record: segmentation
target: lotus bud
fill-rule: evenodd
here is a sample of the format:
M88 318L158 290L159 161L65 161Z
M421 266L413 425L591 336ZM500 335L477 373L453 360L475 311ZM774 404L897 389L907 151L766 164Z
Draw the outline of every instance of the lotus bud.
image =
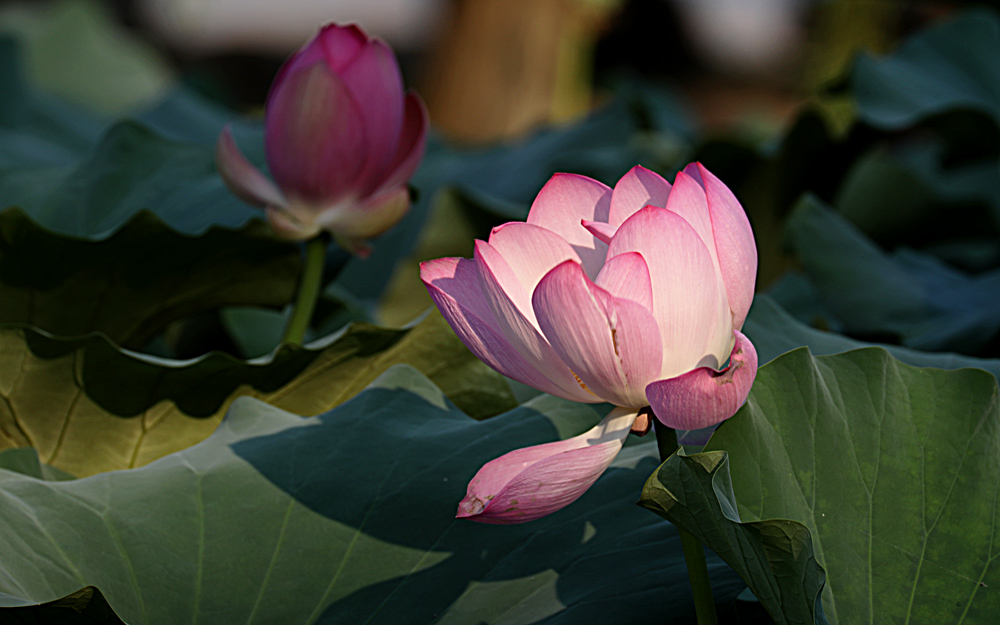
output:
M391 49L381 40L370 37L358 27L329 24L284 64L272 85L265 109L265 143L267 163L273 180L265 176L241 154L227 126L217 142L216 156L220 174L232 192L246 202L262 207L277 236L292 240L306 240L328 230L342 247L361 256L368 252L367 240L384 232L401 219L410 206L407 183L422 159L426 142L427 114L421 99L413 93L404 93L400 71Z

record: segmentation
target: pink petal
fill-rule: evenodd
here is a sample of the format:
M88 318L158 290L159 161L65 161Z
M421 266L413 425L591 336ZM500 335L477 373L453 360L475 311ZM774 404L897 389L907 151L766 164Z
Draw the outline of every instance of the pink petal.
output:
M633 214L648 205L664 207L671 191L671 185L659 175L647 169L637 165L624 175L615 186L612 196L608 222L616 229Z
M572 246L559 235L543 227L522 222L510 222L492 229L488 244L500 254L513 273L509 274L498 274L501 286L522 313L537 327L531 304L531 295L541 278L555 266L566 260L582 261Z
M699 163L697 167L706 193L722 275L725 284L732 313L734 328L741 329L751 305L754 293L758 259L754 236L748 219L744 210L729 188Z
M577 437L513 451L484 465L469 483L466 496L459 504L456 517L492 524L507 524L527 522L552 513L568 505L580 497L605 471L619 451L637 414L633 409L616 408L596 427Z
M556 389L551 394L575 401L594 403L603 401L585 389L582 383L559 357L537 328L534 314L530 304L530 291L526 292L503 257L488 243L477 240L475 248L475 260L479 273L481 287L487 303L505 339L529 365L541 373L549 382L527 382L532 386L541 390ZM526 317L516 305L517 300L526 300L531 318ZM536 227L521 223L531 229Z
M361 195L369 194L389 170L398 151L400 135L404 118L404 99L402 78L392 50L381 40L375 39L362 48L350 64L338 72L340 78L360 107L362 128L367 142L366 161L355 186Z
M421 263L421 278L436 305L446 320L462 341L479 359L505 376L552 394L559 394L559 389L523 359L504 337L482 292L477 268L473 260L456 258L445 258Z
M353 24L345 26L331 23L321 28L318 33L284 63L272 83L271 92L285 80L285 75L293 71L309 67L318 62L324 62L336 75L350 64L370 39L358 26ZM272 97L269 92L268 101Z
M595 281L597 285L605 289L612 295L618 298L623 298L640 304L652 313L652 286L648 267L641 254L634 252L627 252L608 259Z
M404 120L396 154L386 173L378 187L379 191L392 189L406 184L413 175L422 160L426 146L426 134L428 126L428 116L426 108L423 102L416 94L408 93L405 98Z
M315 49L322 52L331 69L338 74L342 72L351 65L368 44L370 40L369 36L356 24L341 26L333 22L324 26L313 40L302 50Z
M268 163L275 180L291 201L300 200L306 203L329 204L350 192L366 158L366 137L361 125L361 111L341 80L320 60L311 65L290 69L272 88L266 107L265 140Z
M550 178L537 195L527 216L527 223L545 228L557 234L575 249L587 272L592 277L596 275L604 261L607 245L581 225L581 220L607 222L611 199L611 189L602 183L587 177L575 174L557 173Z
M228 188L238 197L247 203L262 207L284 205L285 201L281 193L274 183L255 167L243 156L235 142L228 124L222 131L216 145L216 163L221 177Z
M615 233L617 228L608 223L585 220L581 220L581 225L585 228L596 238L600 241L606 244L609 244Z
M265 211L267 218L272 230L278 238L294 241L302 241L310 239L319 234L321 228L311 220L307 221L300 220L288 207L282 207L268 206Z
M594 394L615 405L640 408L646 405L645 389L647 384L657 378L660 372L661 354L657 324L650 311L634 301L615 297L589 280L579 262L567 261L553 268L539 283L532 300L539 324L546 338L559 356L583 381Z
M663 347L662 376L673 377L699 366L720 367L731 350L732 332L731 319L724 286L720 281L708 250L694 229L681 217L666 209L647 206L630 217L619 229L609 247L609 258L627 252L639 252L648 266L652 288L653 312L660 329Z
M705 192L698 179L689 174L693 169L696 176L698 171L694 165L689 165L684 171L678 172L666 205L667 209L679 215L687 221L699 236L712 256L713 264L718 268L719 264L708 206Z
M650 405L658 419L667 426L683 430L693 430L712 426L732 416L745 401L755 378L758 366L758 358L754 346L742 333L734 330L735 344L730 357L730 364L724 371L718 371L705 367L698 368L680 376L655 382L646 387L646 394Z
M410 205L408 189L404 187L393 192L384 193L361 202L344 202L325 208L316 215L315 221L324 229L337 236L349 239L366 239L378 236L396 224L406 213Z

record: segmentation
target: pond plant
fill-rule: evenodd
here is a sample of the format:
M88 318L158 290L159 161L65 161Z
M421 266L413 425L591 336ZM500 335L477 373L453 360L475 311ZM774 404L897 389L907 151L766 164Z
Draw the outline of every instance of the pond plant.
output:
M830 99L849 97L855 110L837 133L829 129L830 108L803 112L787 131L763 145L736 138L706 140L668 92L640 82L622 82L614 99L577 124L540 131L520 143L468 151L432 135L421 98L406 91L391 48L354 26L327 25L286 62L272 83L262 121L242 118L182 87L124 119L113 119L39 90L29 80L18 39L0 38L0 461L0 621L41 623L562 623L991 624L1000 619L1000 194L1000 17L974 9L916 33L887 58L860 56ZM426 311L401 329L371 323L392 288ZM77 23L112 28L89 13Z

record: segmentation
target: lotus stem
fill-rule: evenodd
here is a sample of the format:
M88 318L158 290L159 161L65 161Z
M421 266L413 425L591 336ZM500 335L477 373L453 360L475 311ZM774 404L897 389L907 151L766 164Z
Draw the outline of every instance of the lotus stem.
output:
M692 534L681 528L677 527L681 542L695 606L698 625L717 625L718 621L715 606L704 550L700 541ZM675 430L660 423L654 418L654 427L661 463L665 461L677 450L678 446Z
M305 245L305 258L297 295L292 314L285 329L284 343L302 345L305 334L310 324L320 292L327 244L327 236L322 234L307 241Z

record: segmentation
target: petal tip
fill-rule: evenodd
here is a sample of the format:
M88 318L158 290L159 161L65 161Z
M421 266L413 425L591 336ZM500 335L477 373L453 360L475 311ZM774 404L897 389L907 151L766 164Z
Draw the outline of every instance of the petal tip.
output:
M486 504L476 496L468 495L459 503L455 518L470 518L478 516L482 514L486 508Z

